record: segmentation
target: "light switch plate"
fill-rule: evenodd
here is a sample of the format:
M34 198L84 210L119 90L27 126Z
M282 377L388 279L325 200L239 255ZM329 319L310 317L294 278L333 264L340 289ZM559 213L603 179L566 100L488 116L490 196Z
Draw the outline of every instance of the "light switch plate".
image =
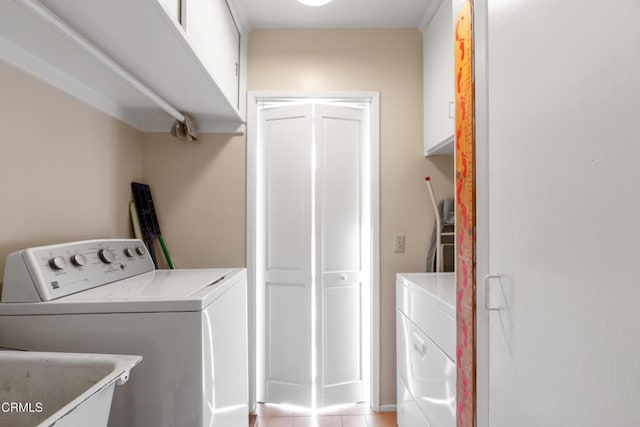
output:
M404 253L405 249L406 235L402 234L394 234L393 239L393 252L396 253Z

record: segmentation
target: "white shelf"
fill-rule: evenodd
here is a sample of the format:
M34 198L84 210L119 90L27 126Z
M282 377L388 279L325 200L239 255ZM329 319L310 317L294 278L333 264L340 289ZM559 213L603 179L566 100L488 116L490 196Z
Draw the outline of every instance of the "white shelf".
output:
M199 132L244 132L243 119L236 106L231 104L197 56L181 26L171 19L157 0L41 0L42 4L176 109L191 116ZM175 120L123 79L51 25L44 22L15 1L5 1L0 8L0 58L40 78L87 103L143 131L167 132Z
M444 155L454 155L454 136L452 135L442 141L430 147L425 147L425 156Z

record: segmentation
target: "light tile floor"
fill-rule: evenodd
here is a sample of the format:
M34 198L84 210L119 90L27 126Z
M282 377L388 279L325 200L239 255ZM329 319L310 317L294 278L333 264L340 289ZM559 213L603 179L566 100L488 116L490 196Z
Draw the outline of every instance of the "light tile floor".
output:
M249 427L397 427L396 412L375 413L370 409L368 403L359 403L359 404L336 406L317 410L315 415L308 410L269 404L258 404L255 413L249 416Z

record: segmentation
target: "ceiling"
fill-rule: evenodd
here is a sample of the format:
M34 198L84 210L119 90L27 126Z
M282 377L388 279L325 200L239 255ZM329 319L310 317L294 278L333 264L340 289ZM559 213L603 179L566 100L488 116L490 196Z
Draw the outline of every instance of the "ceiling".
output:
M317 7L311 7L303 5L296 0L229 0L230 5L243 23L250 28L419 28L423 26L423 20L430 15L439 0L334 0L325 6Z

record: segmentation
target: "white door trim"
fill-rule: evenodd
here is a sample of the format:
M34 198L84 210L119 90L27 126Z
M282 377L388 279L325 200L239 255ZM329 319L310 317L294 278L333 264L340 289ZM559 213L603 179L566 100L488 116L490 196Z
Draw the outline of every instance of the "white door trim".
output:
M360 102L365 101L370 103L370 169L371 237L371 324L370 403L373 410L380 411L380 242L380 92L317 92L249 91L247 97L247 154L246 247L247 274L248 280L249 368L249 402L251 410L256 406L257 375L256 370L257 350L256 341L258 337L256 319L260 310L256 302L256 286L260 260L257 250L259 246L256 241L259 237L256 226L259 213L256 201L257 194L258 160L258 102L297 99L307 99L336 100Z
M486 0L474 3L474 16L473 20L475 92L476 174L476 316L476 423L477 427L489 427L489 320L488 311L484 309L484 277L490 273L489 264L489 176L488 143L489 139L488 78L487 72L488 60L488 6Z

